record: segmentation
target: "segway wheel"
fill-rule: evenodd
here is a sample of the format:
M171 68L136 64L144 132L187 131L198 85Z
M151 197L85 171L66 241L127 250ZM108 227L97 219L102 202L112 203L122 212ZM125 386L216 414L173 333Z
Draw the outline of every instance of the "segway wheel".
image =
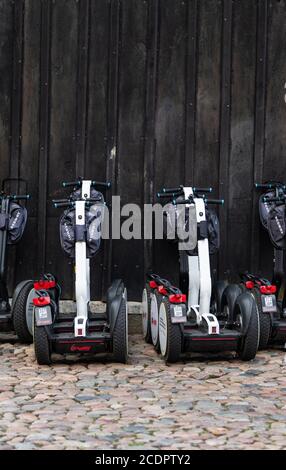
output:
M23 286L12 305L12 316L14 329L18 337L21 342L29 344L33 342L33 307L34 289L34 285L33 281L27 281Z
M245 361L249 361L255 358L258 348L260 332L259 317L257 307L254 298L251 294L247 293L243 293L237 298L234 309L234 318L237 324L237 328L243 333L240 343L238 351L238 355L241 360ZM245 323L250 316L247 330L245 333L244 328Z
M253 293L256 303L258 311L259 316L260 330L259 346L258 349L261 350L266 349L270 338L271 328L271 318L269 313L267 313L263 312L262 305L261 296L260 292L258 288L254 288L256 289L253 289Z
M176 363L180 358L182 350L182 334L180 325L171 323L171 315L170 302L165 296L162 301L160 306L159 317L159 338L161 354L164 359L166 363Z
M152 295L151 300L150 314L151 318L151 337L153 345L155 349L159 354L160 352L159 331L159 311L162 298L162 296L158 293L156 292Z
M152 291L148 283L146 283L146 287L143 291L142 300L142 325L143 337L146 343L152 344L151 325L151 293Z
M127 302L125 298L123 298L121 304L116 321L113 332L113 353L114 361L120 363L127 363L128 357L128 311Z
M34 348L36 359L39 365L50 365L52 361L51 360L51 354L49 341L45 326L40 326L34 325Z

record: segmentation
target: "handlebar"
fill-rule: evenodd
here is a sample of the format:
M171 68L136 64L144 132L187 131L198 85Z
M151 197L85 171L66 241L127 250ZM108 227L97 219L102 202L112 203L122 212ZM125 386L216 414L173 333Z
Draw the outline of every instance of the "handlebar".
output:
M94 187L98 186L103 187L107 189L110 189L111 187L111 182L106 182L92 181L91 184L92 187ZM63 187L76 187L74 186L80 187L82 184L82 179L80 179L76 181L67 182L63 182Z

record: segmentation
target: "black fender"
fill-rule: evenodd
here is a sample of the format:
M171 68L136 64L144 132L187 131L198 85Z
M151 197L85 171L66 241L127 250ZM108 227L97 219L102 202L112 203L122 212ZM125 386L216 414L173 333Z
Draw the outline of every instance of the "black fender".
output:
M213 284L212 299L212 301L216 303L216 312L213 313L216 315L220 315L222 311L222 307L221 309L222 303L222 297L224 292L228 285L228 281L224 280L220 281L217 281L217 282Z
M240 285L236 284L229 284L225 289L222 295L221 302L221 313L226 305L228 305L229 311L229 316L228 321L233 323L234 319L234 309L237 298L241 295L242 291Z
M16 287L13 294L12 301L12 308L20 292L25 285L31 282L35 282L34 281L33 279L28 279L30 280L21 281Z
M110 328L110 332L112 333L114 328L121 305L125 295L125 287L123 281L120 279L116 279L109 288L107 292L107 320L109 324Z
M242 335L246 335L246 334L248 330L251 317L253 314L257 314L257 306L254 298L253 295L247 292L244 292L239 295L236 300L234 307L233 313L234 321L239 313L243 316L242 320L243 324L242 325Z

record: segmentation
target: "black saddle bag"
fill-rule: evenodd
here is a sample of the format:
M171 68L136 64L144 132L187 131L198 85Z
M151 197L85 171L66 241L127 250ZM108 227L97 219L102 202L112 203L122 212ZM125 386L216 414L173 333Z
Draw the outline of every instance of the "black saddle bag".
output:
M99 250L101 243L101 234L104 212L104 199L102 194L94 190L91 193L91 198L98 199L98 204L97 202L88 208L86 208L85 215L85 226L81 232L81 241L84 232L84 240L86 241L87 253L87 258L92 258ZM67 255L72 258L75 258L76 228L76 212L75 207L71 209L67 209L63 214L60 220L60 240L62 248ZM79 199L81 194L81 192L77 195L75 194L77 191L74 192L74 200Z
M285 203L282 201L272 201L268 202L263 199L266 197L272 198L276 196L275 191L270 191L260 196L259 203L259 209L260 219L263 226L268 232L271 241L275 248L286 250L286 242L285 238L286 232L286 220Z
M26 208L14 202L11 202L9 208L9 214L0 214L0 230L7 230L7 241L9 245L12 245L18 243L22 237L26 226L27 220L27 212Z

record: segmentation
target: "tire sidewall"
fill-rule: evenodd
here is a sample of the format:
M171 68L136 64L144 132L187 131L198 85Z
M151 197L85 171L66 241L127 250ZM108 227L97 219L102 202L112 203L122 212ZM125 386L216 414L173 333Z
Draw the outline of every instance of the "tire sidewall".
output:
M34 320L34 308L33 299L35 296L35 291L34 286L29 292L27 296L26 307L25 315L27 328L29 332L33 337L34 334L34 330L33 326Z
M159 341L161 353L163 357L165 357L167 352L168 344L168 314L166 309L166 305L163 301L160 306L159 313Z
M148 293L146 287L143 291L142 298L142 325L143 337L146 338L148 333L148 330L150 326L150 319L149 304Z
M150 314L151 320L151 332L152 342L155 347L158 345L159 335L159 308L157 296L153 293L151 296L151 310Z

